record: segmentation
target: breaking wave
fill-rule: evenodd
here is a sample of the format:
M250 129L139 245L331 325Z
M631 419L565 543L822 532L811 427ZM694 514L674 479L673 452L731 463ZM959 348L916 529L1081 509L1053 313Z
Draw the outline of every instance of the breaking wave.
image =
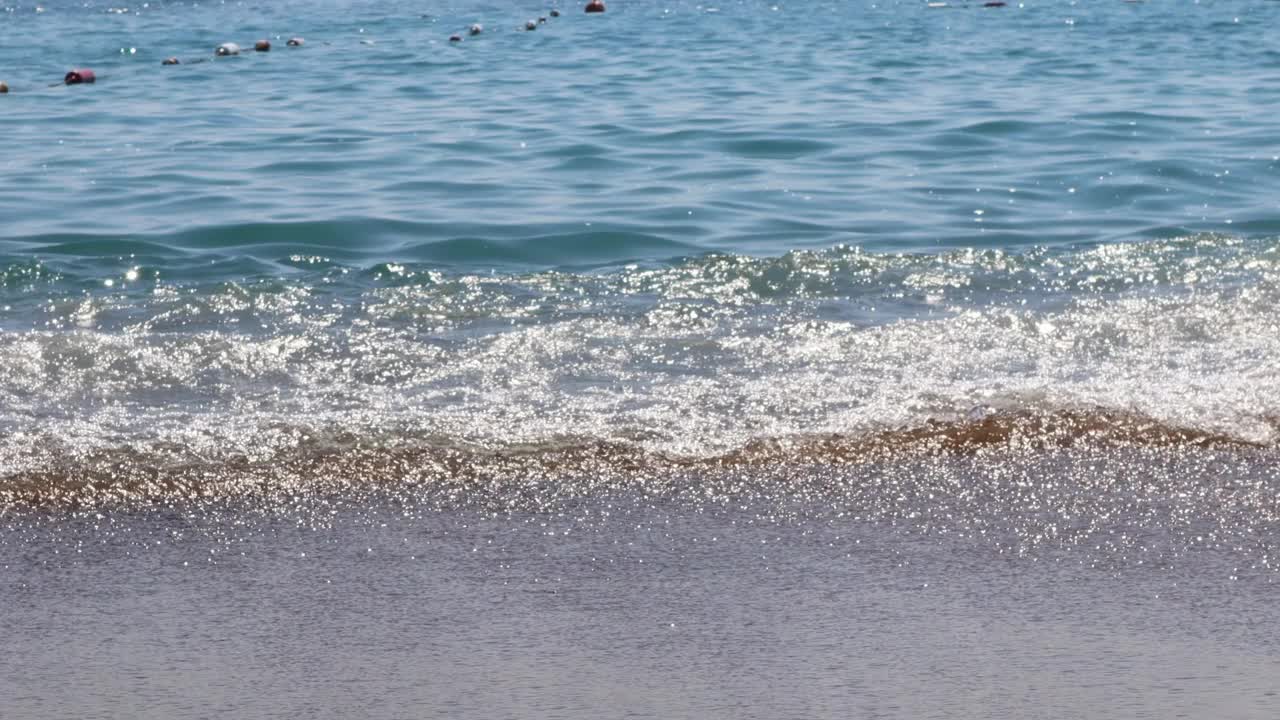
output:
M1271 453L1280 437L1280 320L1280 241L1198 235L1169 241L1016 252L971 250L937 255L875 254L848 247L765 258L719 255L585 272L470 273L405 262L352 267L322 256L292 258L298 273L201 282L172 280L145 265L124 265L112 283L85 280L69 266L26 259L0 271L0 498L40 503L64 496L230 493L259 484L385 483L417 473L515 477L551 464L575 475L646 468L838 462L931 450L970 454L987 448L1212 447Z
M634 488L650 492L678 477L695 477L694 487L729 471L741 483L741 471L788 474L850 466L872 468L931 460L979 456L1014 457L1059 451L1216 452L1261 463L1280 461L1276 446L1198 430L1169 426L1146 418L1099 410L1091 412L998 413L951 422L930 421L920 426L859 436L760 438L728 453L708 456L682 456L647 449L636 443L574 439L497 449L457 444L444 438L362 437L337 432L319 439L303 428L275 428L300 440L266 458L252 459L235 451L206 456L180 445L124 446L65 456L51 450L43 463L10 474L0 485L0 506L111 506L119 503L278 498L288 496L420 488L433 496L451 495L458 504L501 498L504 505L518 505L534 491L557 495ZM1273 418L1273 427L1280 431L1280 418Z

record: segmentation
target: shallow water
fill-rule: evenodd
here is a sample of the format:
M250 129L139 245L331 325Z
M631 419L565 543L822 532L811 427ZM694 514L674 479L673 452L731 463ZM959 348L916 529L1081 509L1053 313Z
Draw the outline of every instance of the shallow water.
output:
M624 2L592 17L571 6L532 33L518 28L552 6L524 3L109 3L56 1L0 13L0 127L0 489L0 716L741 717L1276 717L1280 477L1280 174L1278 2L1036 2L929 9L924 2ZM274 50L211 61L214 45L264 37ZM48 87L77 65L97 70L93 86ZM446 41L477 21L484 34Z
M976 408L1116 411L1267 444L1275 441L1278 245L1275 57L1263 33L1280 9L1275 3L1101 4L931 10L917 3L760 4L624 3L599 16L567 11L531 34L514 29L546 8L458 3L438 7L155 3L122 9L59 2L6 11L0 62L13 89L2 107L10 140L0 192L0 358L10 370L0 382L0 467L17 472L91 452L156 448L264 459L298 439L354 432L362 441L505 445L616 441L699 457L726 452L757 439L823 433L857 434L962 417ZM159 58L205 59L216 42L272 36L275 51L162 68ZM40 88L66 64L94 64L101 78L94 86ZM489 30L455 45L446 36L478 20ZM310 41L301 48L281 47L296 32Z

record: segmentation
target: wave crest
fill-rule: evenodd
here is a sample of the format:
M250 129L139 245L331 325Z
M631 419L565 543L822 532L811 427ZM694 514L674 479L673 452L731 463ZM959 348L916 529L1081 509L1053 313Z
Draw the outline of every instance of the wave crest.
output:
M624 491L646 493L726 493L727 484L742 483L745 471L759 478L785 476L791 480L772 489L758 487L752 492L785 495L807 485L796 477L822 478L822 468L861 466L876 468L929 460L949 461L969 457L1024 458L1064 451L1105 454L1115 452L1215 452L1275 463L1277 445L1166 424L1147 417L1098 409L1048 412L976 412L973 417L864 434L759 438L729 452L705 456L685 456L646 449L638 443L573 438L490 449L436 438L387 437L367 438L341 433L314 439L258 460L234 453L211 460L186 447L114 447L21 470L0 479L0 507L84 508L183 503L257 502L282 507L304 496L361 496L374 492L414 495L454 505L526 510L580 496ZM1280 431L1280 416L1268 421Z

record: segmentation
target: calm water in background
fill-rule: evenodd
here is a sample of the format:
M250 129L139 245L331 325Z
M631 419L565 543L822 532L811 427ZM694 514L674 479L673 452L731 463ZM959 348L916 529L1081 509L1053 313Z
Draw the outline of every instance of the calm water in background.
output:
M915 2L611 2L605 15L585 16L576 5L530 34L517 29L552 6L515 3L69 3L6 7L0 18L0 128L0 632L0 715L22 717L370 716L375 717L1277 717L1280 461L1280 55L1278 2L1042 2L935 10ZM217 43L271 37L274 51L200 63ZM75 65L97 70L95 86L47 87ZM446 42L478 21L485 34Z

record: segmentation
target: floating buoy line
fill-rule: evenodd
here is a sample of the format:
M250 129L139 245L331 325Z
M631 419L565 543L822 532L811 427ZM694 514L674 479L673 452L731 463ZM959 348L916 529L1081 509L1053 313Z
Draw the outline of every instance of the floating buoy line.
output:
M215 46L212 58L204 57L183 61L175 56L166 57L160 64L167 66L201 63L211 59L239 56L242 52L241 47L232 41ZM65 74L62 82L50 86L92 84L96 82L95 72L88 68L75 68ZM552 8L547 15L528 20L518 29L528 32L537 30L538 26L548 23L550 18L561 17L561 10ZM586 14L604 13L607 9L604 0L589 0L583 9ZM936 9L958 7L950 1L943 0L926 1L926 7ZM262 39L255 42L253 46L254 52L270 52L272 48L270 40ZM303 37L293 36L286 41L286 46L293 48L302 48L306 42ZM988 0L980 5L984 8L1003 8L1008 4L1001 0ZM478 23L470 26L466 34L473 37L484 33L484 27ZM448 36L448 43L455 44L463 42L463 33L455 33ZM0 80L0 94L10 93L10 86ZM373 41L362 39L361 44L373 45ZM1141 2L1144 0L1123 0L1127 2ZM965 4L959 7L969 7Z
M184 61L175 56L165 57L160 64L166 66L201 63L212 59L233 57L241 55L242 50L239 44L232 42L218 44L214 49L212 57L202 57ZM63 77L62 82L51 84L49 87L92 84L98 80L92 69L82 67L69 70ZM547 16L541 16L527 21L523 27L524 32L536 30L538 26L549 22L548 17L557 18L562 15L559 9L551 9ZM601 0L590 0L584 8L584 13L599 13L605 11L605 3ZM253 52L271 52L272 46L268 39L260 39L253 44ZM293 36L286 41L286 46L292 48L302 48L306 42L303 37ZM484 33L483 25L476 23L469 27L467 34L473 37ZM463 41L462 33L454 33L447 38L450 43L459 43ZM0 80L0 94L8 94L11 86ZM372 41L361 41L371 45Z

